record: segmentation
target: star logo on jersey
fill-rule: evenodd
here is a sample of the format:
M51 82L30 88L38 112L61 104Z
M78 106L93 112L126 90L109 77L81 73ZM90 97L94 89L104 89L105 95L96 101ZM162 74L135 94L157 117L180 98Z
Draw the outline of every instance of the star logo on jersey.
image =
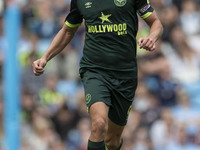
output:
M113 23L108 19L111 15L112 14L104 15L103 11L102 13L101 11L101 17L98 17L102 20L102 24L103 23L106 21L110 23Z
M121 7L125 5L127 0L114 0L115 5L119 7Z

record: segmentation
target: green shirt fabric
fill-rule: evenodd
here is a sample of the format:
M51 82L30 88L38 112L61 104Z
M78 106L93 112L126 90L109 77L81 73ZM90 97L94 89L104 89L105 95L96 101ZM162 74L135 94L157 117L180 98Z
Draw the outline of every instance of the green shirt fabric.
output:
M138 29L138 14L144 19L151 15L153 10L148 1L149 0L71 0L71 8L70 12L66 18L65 22L67 26L72 27L77 27L82 23L84 18L85 26L85 42L83 52L83 56L80 63L80 73L87 69L97 71L105 75L111 76L115 78L126 79L137 78L136 46L136 36Z

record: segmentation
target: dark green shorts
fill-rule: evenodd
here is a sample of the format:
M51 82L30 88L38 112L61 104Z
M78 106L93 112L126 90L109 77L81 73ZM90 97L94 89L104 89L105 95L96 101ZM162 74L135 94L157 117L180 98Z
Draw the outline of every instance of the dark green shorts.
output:
M89 70L80 75L82 79L84 85L86 100L87 108L89 109L91 105L95 103L96 102L103 102L109 106L110 106L109 112L108 116L110 120L117 124L122 126L126 125L130 109L131 109L133 100L134 98L135 92L137 85L137 79L130 79L126 80L122 79L115 79L108 77L103 76L99 73L94 71L89 71Z

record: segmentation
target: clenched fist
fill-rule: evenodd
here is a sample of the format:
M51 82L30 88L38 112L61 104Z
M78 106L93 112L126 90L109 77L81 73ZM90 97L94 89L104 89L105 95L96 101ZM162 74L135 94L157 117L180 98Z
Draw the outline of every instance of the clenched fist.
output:
M40 59L39 59L33 62L32 67L33 67L33 71L36 76L38 76L42 74L43 74L44 70L45 65L46 67L47 60L46 60L42 58Z
M149 51L154 51L156 47L155 45L155 41L148 37L144 38L140 38L138 41L138 43L140 47L141 48L145 49Z

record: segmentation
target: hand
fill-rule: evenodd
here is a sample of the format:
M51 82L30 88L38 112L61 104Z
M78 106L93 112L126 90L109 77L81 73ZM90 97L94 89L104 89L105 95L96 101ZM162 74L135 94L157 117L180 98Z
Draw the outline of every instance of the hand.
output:
M43 74L44 70L45 65L46 67L47 60L46 60L42 58L40 59L39 59L33 62L32 67L33 67L33 71L36 76L38 76L42 74Z
M138 41L138 43L140 47L141 48L145 49L149 51L154 51L156 47L155 44L155 40L154 42L151 38L147 37L145 38L140 38Z

